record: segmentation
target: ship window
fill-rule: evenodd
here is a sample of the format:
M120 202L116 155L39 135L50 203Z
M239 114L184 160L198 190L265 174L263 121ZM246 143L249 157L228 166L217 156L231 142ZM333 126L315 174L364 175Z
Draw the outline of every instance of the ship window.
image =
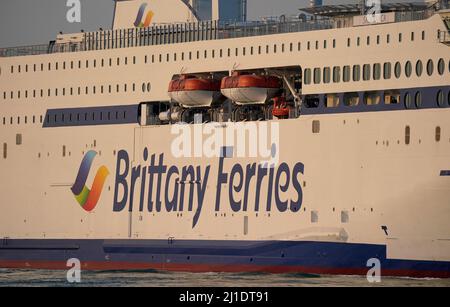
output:
M155 55L152 55L152 63L155 63ZM190 52L190 54L191 54L191 53Z
M275 54L276 52L277 54L277 45L275 44L273 49Z
M436 142L440 142L441 138L441 129L438 125L435 130L435 140Z
M208 54L207 50L204 50L204 57L205 59L208 58Z
M269 45L266 45L266 54L269 54Z
M391 77L391 63L387 62L383 65L384 70L383 75L384 79L390 79Z
M353 68L353 81L358 82L356 81L360 81L360 65L354 65Z
M407 61L405 65L405 75L409 78L411 76L412 70L412 65L410 61Z
M223 49L220 49L219 53L219 57L222 58L223 56Z
M357 106L359 103L359 94L356 92L352 92L354 93L345 93L344 96L344 105L347 106Z
M373 79L376 80L380 80L381 76L381 65L379 63L375 63L373 66Z
M357 37L357 46L360 46L360 37Z
M405 144L408 145L410 144L411 136L411 131L410 126L406 126L405 129Z
M41 63L41 69L39 70L43 71L44 69L44 65L45 64Z
M22 145L22 134L16 134L16 145Z
M212 53L212 58L215 58L215 51L213 48Z
M310 84L311 82L311 69L305 69L304 76L304 81L306 85Z
M341 223L349 223L349 212L347 211L341 211Z
M40 91L40 96L43 97L44 96L44 92L42 88Z
M137 61L136 56L133 56L133 64L136 64Z
M401 63L400 62L396 62L394 69L395 76L397 79L400 78L402 69L401 67Z
M319 105L319 96L317 95L309 95L305 96L305 106L308 108L317 108Z
M310 41L308 41L307 44L307 50L310 50Z
M430 58L427 63L427 73L430 77L433 73L434 69L434 64L432 60Z
M311 211L311 223L318 223L319 217L318 212L316 211Z
M298 51L301 51L301 42L298 42Z
M365 93L364 94L364 103L367 105L377 105L380 103L381 99L380 94L377 92L367 92Z
M116 86L116 92L119 93L120 91L120 86L118 83Z
M59 67L59 63L57 61L55 64L55 70L58 70Z
M414 41L414 36L415 38L414 33L414 32L411 32L411 41Z
M366 44L369 45L370 45L370 36L367 36L366 40Z
M124 84L124 92L127 92L127 84Z
M136 85L134 82L132 86L132 91L135 92L136 90Z
M52 96L51 95L51 91L52 90L48 89L48 97Z
M336 41L337 40L333 39L333 48L337 47L336 46Z
M314 84L319 84L321 80L321 72L320 68L314 68Z
M15 73L14 72L14 66L11 66L11 74Z
M391 43L390 42L390 34L387 34L386 39L387 44Z
M323 82L326 83L330 83L331 79L331 71L330 67L325 67L323 70Z
M394 90L392 91L386 91L384 95L385 100L385 104L398 104L400 101L400 93L398 90Z
M377 35L377 44L380 44L380 35Z
M293 52L293 43L290 43L290 52Z
M350 80L350 65L349 67L348 65L343 67L343 81L345 82L349 82Z
M436 98L438 106L441 107L445 107L444 96L444 92L441 90L439 90L437 94L437 98Z
M416 91L415 98L415 104L417 108L420 108L422 105L422 95L420 91L418 91L417 93Z
M74 64L72 60L71 62L71 66L70 64L72 70L74 68Z
M244 235L248 235L249 230L249 226L248 224L249 220L248 216L244 216L244 229L243 231Z
M125 65L128 65L128 57L125 57L125 62L124 60Z
M406 109L411 109L412 105L411 93L407 92L404 97L404 101Z
M445 70L445 63L444 59L440 58L442 59L439 59L438 64L438 73L441 75L443 75Z
M67 146L63 145L62 150L62 156L65 157L66 155L66 147Z
M159 54L159 61L161 64L162 60L162 54Z
M85 90L85 94L88 95L89 91L89 89L86 85Z
M3 143L3 158L6 159L7 159L7 143Z
M416 63L416 74L419 78L422 74L423 70L423 65L421 60L418 60Z
M142 85L142 92L145 92L146 88L146 86L144 82Z
M320 121L318 120L313 120L312 125L312 132L315 134L320 133Z
M319 43L316 39L315 44L315 48L316 50L319 49Z
M168 52L166 55L166 62L169 62L170 60L170 55Z
M422 31L422 40L425 40L425 31Z
M336 83L340 82L340 67L336 66L337 67L333 67L333 82Z
M239 54L239 49L237 48L235 48L235 56L237 57Z
M254 48L252 45L250 49L250 54L253 55L254 55ZM213 57L214 55L214 50L213 52ZM284 47L284 44L283 45Z
M151 90L151 83L149 83L151 82L147 83L147 91L150 92Z
M327 94L326 96L325 94L325 99L326 107L329 108L338 107L340 102L340 99L338 95L336 94Z
M258 54L261 54L262 52L262 48L260 45L258 48Z
M401 42L402 42L402 33L399 33L398 37L398 41Z
M37 66L36 68L36 64L34 64L33 67L33 71L36 72Z
M231 55L231 50L229 47L227 50L227 56L230 57Z
M63 96L65 96L66 90L67 89L63 88L62 93Z
M364 64L363 69L363 80L366 81L370 80L370 65L368 64Z
M351 43L351 39L349 38L347 38L347 47L350 47Z
M285 51L285 44L282 44L282 53L286 52Z
M108 89L109 93L113 92L112 91L112 86L110 85L109 84Z

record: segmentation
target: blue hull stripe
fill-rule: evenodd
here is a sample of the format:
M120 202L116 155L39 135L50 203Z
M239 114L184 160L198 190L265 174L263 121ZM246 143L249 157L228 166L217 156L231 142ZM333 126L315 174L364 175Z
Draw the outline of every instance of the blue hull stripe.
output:
M73 257L78 258L83 262L106 262L104 261L135 263L165 263L170 259L170 263L184 265L188 263L194 265L245 265L324 268L363 270L369 270L366 266L368 260L372 258L380 259L383 270L393 270L433 272L440 272L439 276L450 275L450 262L442 261L391 260L386 258L386 245L297 241L247 241L175 240L171 241L163 240L15 240L7 239L0 244L0 264L15 261L58 261L63 262Z

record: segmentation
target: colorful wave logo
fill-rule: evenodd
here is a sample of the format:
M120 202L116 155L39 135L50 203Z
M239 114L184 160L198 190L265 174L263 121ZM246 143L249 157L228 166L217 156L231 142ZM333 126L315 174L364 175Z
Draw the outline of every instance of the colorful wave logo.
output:
M144 22L142 22L144 14L148 4L147 3L143 3L140 7L137 15L136 20L134 23L135 27L143 28L144 27L149 27L152 21L154 16L154 12L150 10L147 14Z
M100 167L97 172L91 189L90 189L85 185L94 159L97 154L97 151L90 151L86 153L80 166L77 177L75 183L71 189L76 199L81 206L85 211L90 212L96 207L102 192L104 184L106 179L109 174L109 170L104 166Z

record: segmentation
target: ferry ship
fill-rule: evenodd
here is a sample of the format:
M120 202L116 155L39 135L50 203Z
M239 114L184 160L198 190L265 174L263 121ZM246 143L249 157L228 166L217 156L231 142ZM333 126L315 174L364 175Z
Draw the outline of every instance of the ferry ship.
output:
M450 277L450 14L447 1L420 3L382 4L379 13L370 15L364 4L316 5L302 9L297 15L247 22L245 1L213 1L207 17L199 8L202 1L156 0L116 1L113 29L57 35L56 40L43 45L0 49L0 185L1 189L0 242L0 268L67 269L67 259L80 259L82 270L157 270L203 272L255 272L365 275L378 260L382 276ZM252 150L250 145L256 143L261 150Z

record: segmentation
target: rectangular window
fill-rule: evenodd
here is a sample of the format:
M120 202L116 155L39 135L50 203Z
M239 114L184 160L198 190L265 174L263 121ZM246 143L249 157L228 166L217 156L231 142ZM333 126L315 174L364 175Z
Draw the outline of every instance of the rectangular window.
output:
M3 143L3 158L6 159L7 159L7 143Z
M22 134L16 134L16 145L22 145Z

